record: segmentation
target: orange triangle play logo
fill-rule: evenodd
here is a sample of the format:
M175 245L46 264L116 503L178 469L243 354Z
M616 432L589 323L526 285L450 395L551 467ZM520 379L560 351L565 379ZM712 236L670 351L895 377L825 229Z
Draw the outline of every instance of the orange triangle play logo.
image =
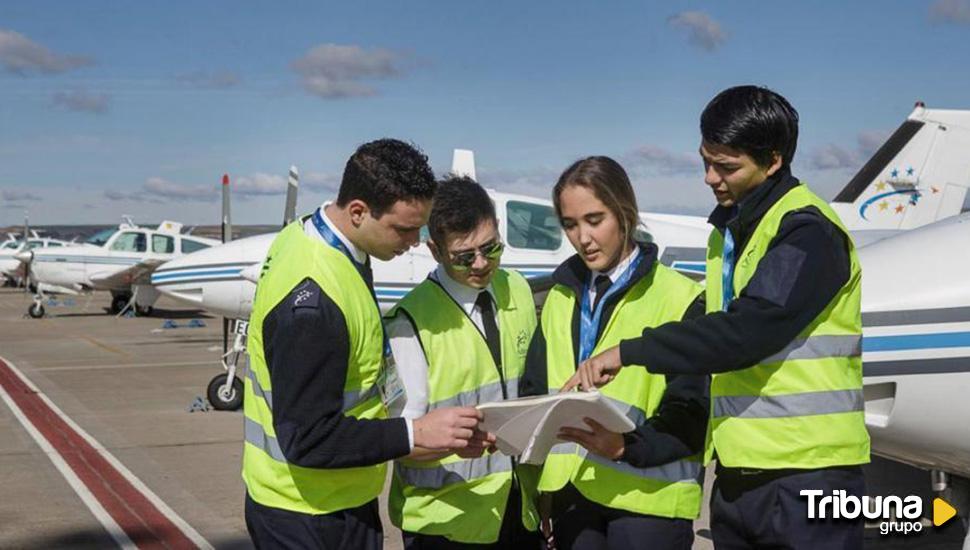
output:
M941 498L935 498L933 501L933 522L934 526L939 527L954 517L957 512L955 508Z

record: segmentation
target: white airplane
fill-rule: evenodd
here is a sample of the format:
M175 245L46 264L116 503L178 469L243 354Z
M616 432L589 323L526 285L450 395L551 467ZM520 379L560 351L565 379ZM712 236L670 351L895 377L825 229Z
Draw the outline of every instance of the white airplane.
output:
M889 236L959 214L963 208L970 181L970 111L927 109L922 102L917 102L913 111L831 203L860 246Z
M862 247L859 252L863 270L863 349L866 420L875 454L931 471L934 491L945 492L945 499L955 506L966 522L970 517L970 340L970 260L963 252L970 241L970 216L968 212Z
M36 232L32 232L32 237L28 239L26 243L20 240L7 240L0 245L0 273L6 280L20 283L26 280L26 265L14 256L20 252L38 249L54 248L73 245L73 242L47 237L38 236Z
M154 269L168 260L218 244L216 240L180 234L182 224L165 220L155 229L140 228L127 219L116 229L107 229L91 237L83 244L54 248L23 251L15 255L17 259L29 265L32 280L36 281L38 292L28 310L30 317L38 318L44 315L43 297L47 293L77 294L94 290L110 290L112 297L111 310L117 313L132 305L139 314L149 314L159 294L149 283L149 276Z

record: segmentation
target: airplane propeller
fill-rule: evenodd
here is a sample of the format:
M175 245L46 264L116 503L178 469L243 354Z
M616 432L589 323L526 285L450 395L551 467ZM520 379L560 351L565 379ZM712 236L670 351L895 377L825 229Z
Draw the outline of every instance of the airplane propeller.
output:
M228 174L224 174L222 178L222 232L222 242L226 243L232 240L232 230L230 206L230 179ZM223 352L225 355L228 351L229 327L229 318L223 317L222 327L223 337Z
M23 236L23 251L28 253L26 261L23 261L24 265L24 285L25 293L30 293L30 284L31 266L33 259L33 254L28 247L29 239L29 219L26 211L25 214Z
M291 166L289 170L287 185L286 198L283 222L284 228L296 218L296 208L299 180L298 170L295 166Z

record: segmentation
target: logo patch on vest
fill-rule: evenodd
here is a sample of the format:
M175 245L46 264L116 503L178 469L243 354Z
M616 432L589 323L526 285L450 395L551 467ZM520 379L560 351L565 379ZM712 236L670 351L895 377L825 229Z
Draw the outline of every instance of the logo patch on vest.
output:
M516 350L519 356L524 356L527 354L529 343L529 337L526 331L522 329L519 333L516 338Z
M318 306L320 289L310 281L306 280L292 291L291 307L295 309L300 308L311 308L316 309Z

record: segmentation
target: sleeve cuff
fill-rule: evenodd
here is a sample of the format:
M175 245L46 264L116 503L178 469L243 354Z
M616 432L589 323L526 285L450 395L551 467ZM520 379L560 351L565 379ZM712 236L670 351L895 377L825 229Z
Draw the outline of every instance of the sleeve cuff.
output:
M409 452L414 450L413 420L410 418L404 418L407 430L409 448Z

